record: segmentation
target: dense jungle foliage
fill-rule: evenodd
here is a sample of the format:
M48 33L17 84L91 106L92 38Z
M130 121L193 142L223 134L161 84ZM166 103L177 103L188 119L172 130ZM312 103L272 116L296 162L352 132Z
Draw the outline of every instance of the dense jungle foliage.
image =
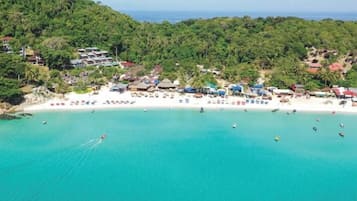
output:
M321 49L327 49L338 50L339 56L350 54L357 57L357 22L342 21L329 19L318 21L305 20L293 17L270 17L253 19L249 17L235 18L221 18L188 20L174 24L166 22L160 23L139 23L128 16L115 11L99 2L84 0L0 0L0 36L12 36L11 45L15 51L24 46L29 46L40 52L50 69L63 70L74 56L73 52L78 48L93 46L109 50L114 56L117 52L119 59L131 61L144 65L147 70L158 64L164 67L164 75L171 78L190 75L197 64L203 65L207 68L214 68L222 71L222 78L232 82L238 82L243 79L253 83L261 70L271 70L268 83L280 87L286 87L293 83L299 83L307 85L310 89L326 87L326 85L339 84L345 86L357 86L357 72L355 67L343 77L325 70L315 76L307 73L302 62L307 57L307 48L314 47ZM15 88L22 84L27 83L26 76L20 76L26 72L16 70L18 75L11 74L5 75L6 71L0 70L0 100L6 101L18 93ZM19 60L12 55L1 55L0 68L4 68L8 59ZM324 64L324 68L338 59L338 55L330 59ZM5 93L1 92L5 89L10 89Z

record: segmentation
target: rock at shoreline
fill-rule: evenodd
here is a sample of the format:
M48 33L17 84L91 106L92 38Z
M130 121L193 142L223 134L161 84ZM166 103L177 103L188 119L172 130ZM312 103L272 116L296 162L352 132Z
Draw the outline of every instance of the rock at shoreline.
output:
M0 114L0 120L10 120L21 119L21 118L15 115L12 115L4 113L5 114Z
M34 115L30 113L21 113L17 115L25 117L30 117Z

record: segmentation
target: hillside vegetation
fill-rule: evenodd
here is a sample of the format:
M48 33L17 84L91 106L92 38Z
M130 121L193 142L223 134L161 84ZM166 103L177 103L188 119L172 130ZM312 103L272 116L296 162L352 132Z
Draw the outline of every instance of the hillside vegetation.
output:
M118 55L121 60L128 60L144 65L148 70L158 63L164 67L164 76L175 78L189 74L195 70L197 64L203 65L207 68L215 68L223 71L222 78L233 82L237 82L243 79L253 83L260 70L272 70L268 77L271 84L281 87L285 87L293 83L305 84L311 88L320 88L326 85L338 84L348 86L357 86L355 67L343 77L324 70L321 74L311 75L306 72L302 61L307 57L307 48L312 47L323 49L338 50L338 55L331 58L324 64L324 68L336 61L343 55L350 54L357 57L357 22L348 22L336 20L309 21L292 17L273 17L253 19L249 17L237 18L223 18L188 20L175 24L164 22L159 24L155 23L140 23L107 7L89 0L8 0L0 2L0 36L10 36L14 38L11 42L13 49L17 50L24 46L30 46L36 50L40 51L50 69L57 69L62 70L73 56L74 49L84 47L95 46L110 50L114 55L117 50ZM24 75L15 81L22 83L28 83Z

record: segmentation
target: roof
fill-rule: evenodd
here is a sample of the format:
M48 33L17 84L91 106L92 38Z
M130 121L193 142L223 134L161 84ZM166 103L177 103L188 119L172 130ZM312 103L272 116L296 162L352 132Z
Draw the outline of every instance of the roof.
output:
M273 92L277 94L293 94L293 92L289 89L274 89Z
M330 71L334 72L339 71L343 71L344 69L344 67L339 63L334 63L329 66Z
M0 39L3 41L9 41L13 39L13 38L9 36L6 36Z
M313 74L317 73L320 69L318 68L309 67L307 70L308 72Z
M333 88L332 90L335 94L337 96L342 96L343 94L343 90L345 89L341 88Z
M354 92L349 90L347 90L342 93L346 96L348 96L357 97L357 93Z
M121 61L121 65L124 67L131 67L135 65L135 63L127 61L123 61L122 63Z
M72 60L69 62L74 65L77 64L82 64L82 60L76 59Z
M165 79L158 84L158 88L175 88L174 84L169 80L167 79Z
M142 82L137 85L137 89L147 89L151 86L145 83Z
M118 83L120 84L117 84L111 87L112 90L119 89L126 89L128 86L128 84Z
M320 68L323 66L319 63L310 63L309 66L311 68Z

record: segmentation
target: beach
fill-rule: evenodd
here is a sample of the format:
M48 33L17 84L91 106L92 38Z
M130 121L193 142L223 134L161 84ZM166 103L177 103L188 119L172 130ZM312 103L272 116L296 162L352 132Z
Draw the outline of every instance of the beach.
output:
M253 110L280 110L290 112L294 111L315 112L330 112L357 113L357 107L353 107L350 101L343 105L340 104L341 100L334 98L301 97L295 98L288 97L289 102L281 102L281 97L273 96L272 100L264 100L260 98L249 98L233 96L217 97L207 95L197 98L195 94L185 94L174 92L156 91L158 92L142 92L138 91L134 92L127 91L123 93L115 92L111 92L108 86L101 88L97 93L83 94L69 93L60 98L53 98L38 104L24 106L24 112L47 111L61 111L84 110L117 109L121 108L126 109L130 108L137 109L163 108L174 109L179 108L200 109L201 107L205 109L214 109Z

